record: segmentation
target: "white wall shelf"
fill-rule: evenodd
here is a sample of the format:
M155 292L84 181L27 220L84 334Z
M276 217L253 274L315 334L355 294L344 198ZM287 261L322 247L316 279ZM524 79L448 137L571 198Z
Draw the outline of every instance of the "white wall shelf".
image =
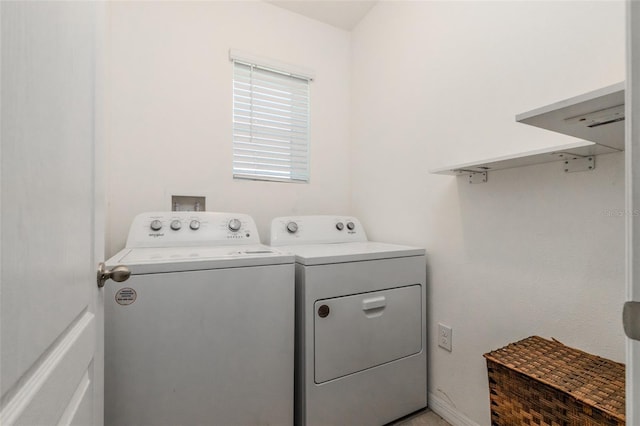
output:
M565 172L591 170L595 169L595 155L624 151L624 81L616 84L517 115L516 121L582 139L583 141L542 149L518 153L440 168L432 169L429 173L455 175L469 175L469 183L483 183L487 181L487 172L491 171L559 161L563 161L562 166Z
M624 81L597 90L523 113L516 116L516 121L549 130L575 137L619 150L624 150Z
M568 161L572 162L576 159L582 159L592 157L596 155L617 152L620 150L586 141L578 141L578 142L547 148L491 158L480 161L459 164L440 168L432 169L428 172L435 174L458 175L469 175L470 183L481 183L482 179L474 175L491 171L520 167L557 161ZM567 167L563 164L564 169L569 172L580 170L573 167ZM474 182L470 182L473 178ZM595 161L593 165L595 168Z

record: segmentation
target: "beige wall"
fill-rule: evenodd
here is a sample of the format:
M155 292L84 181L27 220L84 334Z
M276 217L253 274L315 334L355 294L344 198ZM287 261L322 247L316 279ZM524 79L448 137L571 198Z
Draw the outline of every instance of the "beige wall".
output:
M380 2L352 33L352 212L362 220L371 239L419 245L427 248L429 276L428 311L430 401L454 413L456 424L490 424L486 367L481 354L531 335L554 337L567 344L623 362L624 344L620 318L624 294L624 218L616 215L624 209L624 154L599 155L594 172L565 174L557 163L489 173L489 183L471 186L462 178L428 174L429 169L570 142L574 139L514 122L515 114L624 80L624 2L473 2ZM453 327L453 353L437 348L436 333L438 321Z
M249 213L254 217L264 241L271 218L276 216L296 214L349 213L349 89L350 33L308 19L260 1L214 1L210 2L109 2L107 95L108 205L107 256L124 247L129 225L136 214L146 211L170 210L170 195L206 195L207 210ZM285 184L232 180L232 156L232 64L227 57L230 48L315 70L316 79L312 84L311 184Z

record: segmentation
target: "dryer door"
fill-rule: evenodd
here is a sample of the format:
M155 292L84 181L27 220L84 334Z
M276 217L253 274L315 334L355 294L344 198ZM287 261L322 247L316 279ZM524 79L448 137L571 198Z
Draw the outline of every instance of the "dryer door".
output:
M316 301L314 305L315 351L315 383L321 383L415 354L420 352L422 347L421 318L421 285L413 285L404 287L321 300Z

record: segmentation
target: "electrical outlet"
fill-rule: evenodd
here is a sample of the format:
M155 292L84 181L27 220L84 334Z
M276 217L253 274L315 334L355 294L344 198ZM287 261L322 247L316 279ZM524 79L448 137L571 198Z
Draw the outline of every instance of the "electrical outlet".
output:
M450 352L452 351L452 328L443 324L438 323L438 346Z

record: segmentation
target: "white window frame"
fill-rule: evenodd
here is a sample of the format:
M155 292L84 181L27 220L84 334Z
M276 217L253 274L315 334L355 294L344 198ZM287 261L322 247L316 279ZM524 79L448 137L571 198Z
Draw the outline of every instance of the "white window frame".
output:
M230 50L230 59L233 64L233 179L242 179L300 183L309 183L309 171L310 89L313 73L306 69L243 53L236 50Z

